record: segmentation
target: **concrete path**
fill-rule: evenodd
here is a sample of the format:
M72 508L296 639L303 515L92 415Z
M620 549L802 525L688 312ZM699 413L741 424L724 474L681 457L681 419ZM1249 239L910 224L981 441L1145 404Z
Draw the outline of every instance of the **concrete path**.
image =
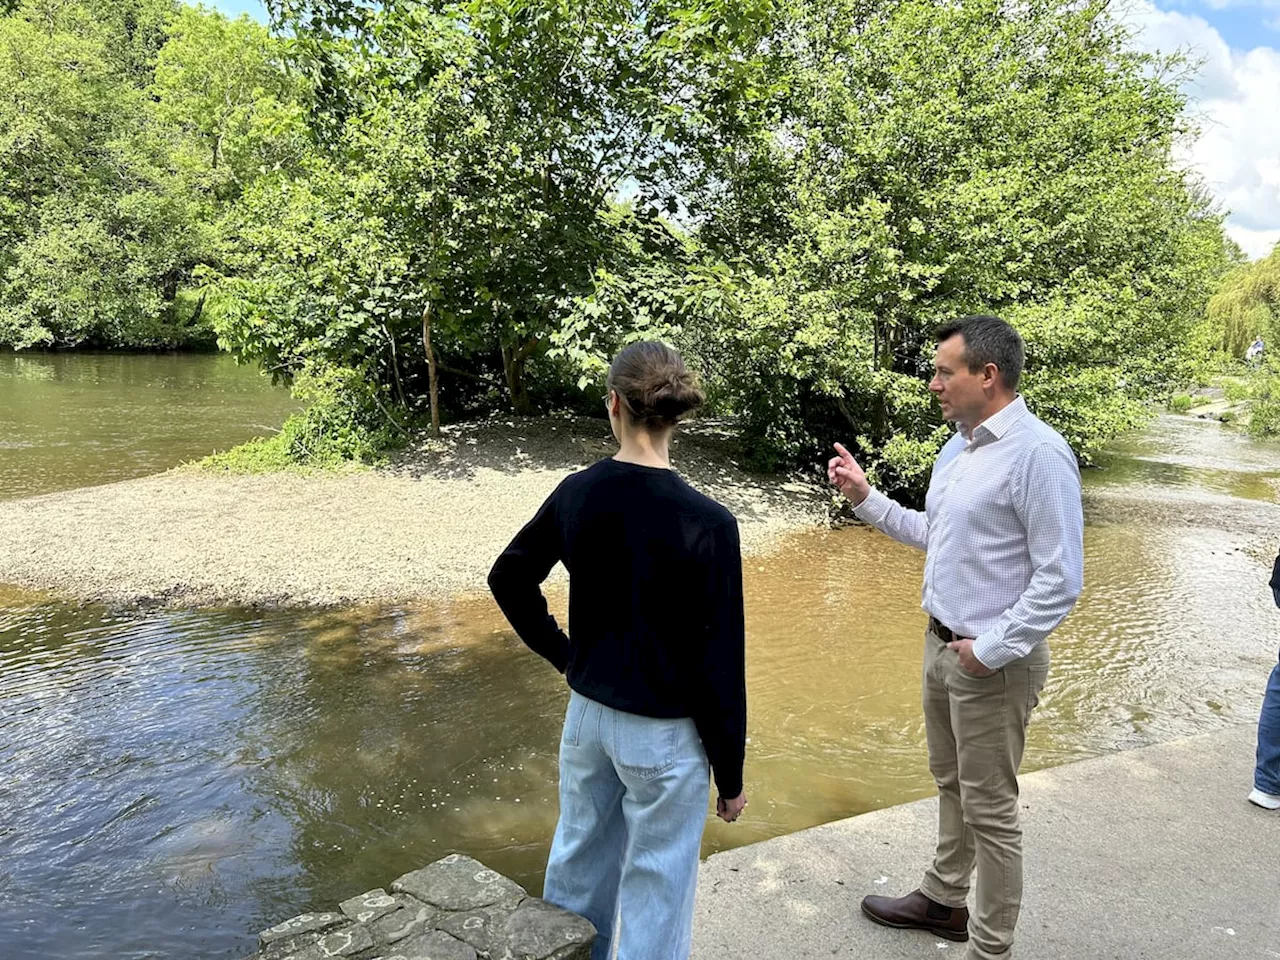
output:
M1026 890L1015 955L1021 960L1244 960L1280 958L1280 812L1266 812L1245 802L1252 779L1254 728L1241 725L1218 732L1030 774L1021 779L1026 858ZM858 904L865 894L900 895L914 888L932 853L936 826L936 799L878 811L710 857L701 868L692 960L782 960L841 957L895 960L899 958L962 957L964 948L921 932L893 931L862 918Z

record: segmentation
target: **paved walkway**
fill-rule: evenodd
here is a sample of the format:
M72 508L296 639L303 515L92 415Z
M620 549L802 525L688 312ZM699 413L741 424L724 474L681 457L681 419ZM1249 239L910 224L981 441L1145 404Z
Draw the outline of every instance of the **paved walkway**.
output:
M1021 779L1026 856L1026 890L1016 952L1017 960L1244 960L1280 958L1280 812L1261 811L1244 801L1252 780L1254 729L1241 725L1218 732L1030 774ZM920 932L894 931L874 925L859 914L859 901L867 893L898 895L915 887L934 846L937 801L927 800L875 812L713 856L701 868L692 960L782 960L839 957L891 960L963 955L963 947Z

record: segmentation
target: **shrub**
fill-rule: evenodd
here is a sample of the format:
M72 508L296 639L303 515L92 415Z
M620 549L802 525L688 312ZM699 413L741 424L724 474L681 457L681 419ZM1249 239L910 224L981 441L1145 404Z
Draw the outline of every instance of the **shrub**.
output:
M1224 391L1225 397L1229 402L1236 403L1249 399L1252 391L1249 383L1236 380L1227 380L1224 385Z
M264 472L293 467L332 469L349 463L374 464L384 461L386 452L403 445L407 437L402 421L396 419L379 395L381 388L361 370L349 368L327 368L306 370L296 378L293 387L294 396L309 403L305 410L289 417L277 435L267 438L257 438L223 453L215 454L202 461L200 466L232 472Z
M1261 376L1255 384L1248 428L1249 434L1257 438L1280 437L1280 373L1270 372Z

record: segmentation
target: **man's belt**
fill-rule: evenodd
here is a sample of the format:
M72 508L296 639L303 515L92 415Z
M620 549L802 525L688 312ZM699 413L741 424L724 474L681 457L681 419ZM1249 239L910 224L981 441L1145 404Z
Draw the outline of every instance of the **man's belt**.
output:
M949 643L964 638L959 635L944 625L934 617L930 616L929 621L929 629L945 643Z

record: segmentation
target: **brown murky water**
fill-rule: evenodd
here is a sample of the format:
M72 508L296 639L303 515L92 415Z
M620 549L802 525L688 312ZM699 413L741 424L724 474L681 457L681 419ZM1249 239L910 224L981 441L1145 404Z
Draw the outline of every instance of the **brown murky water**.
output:
M237 366L228 355L159 355L71 353L16 353L0 351L0 499L10 499L145 476L277 430L289 414L300 407L286 389L272 386L256 367Z
M514 639L489 600L475 597L432 609L354 609L333 613L112 613L0 589L0 924L7 957L235 957L252 951L254 932L304 908L330 905L455 849L475 855L537 890L555 815L556 743L566 693L558 676ZM1026 767L1034 768L1252 720L1276 649L1277 624L1257 539L1275 518L1240 526L1241 503L1273 512L1280 448L1250 442L1213 424L1163 418L1086 478L1091 492L1130 497L1138 506L1171 498L1199 503L1196 524L1154 522L1143 512L1087 525L1087 595L1054 641L1054 672L1033 726ZM705 853L930 794L918 700L922 615L918 606L922 557L866 529L794 536L777 554L748 561L750 732L747 815L737 825L709 824Z

